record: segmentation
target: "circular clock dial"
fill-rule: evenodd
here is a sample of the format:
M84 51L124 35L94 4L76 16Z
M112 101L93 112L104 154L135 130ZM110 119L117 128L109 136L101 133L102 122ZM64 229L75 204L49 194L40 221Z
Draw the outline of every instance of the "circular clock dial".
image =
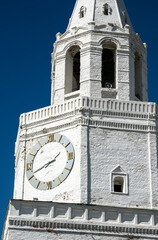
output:
M36 188L40 190L49 190L54 188L61 184L67 177L70 173L72 169L74 161L74 149L71 143L67 137L57 134L53 134L55 135L50 135L46 137L40 138L32 148L27 156L26 167L26 175L31 185Z
M50 142L52 143L49 143L44 146L39 150L34 159L33 170L35 177L41 181L50 181L58 177L62 171L64 166L66 165L67 158L67 154L65 149L61 144L54 142Z

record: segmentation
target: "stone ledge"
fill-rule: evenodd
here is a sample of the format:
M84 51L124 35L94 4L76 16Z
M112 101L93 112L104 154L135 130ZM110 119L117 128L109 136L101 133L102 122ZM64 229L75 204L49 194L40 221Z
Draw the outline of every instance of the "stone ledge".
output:
M54 232L57 231L72 232L76 232L90 234L98 234L103 235L110 234L114 235L117 234L117 236L124 236L131 235L139 237L154 237L154 239L158 239L158 229L146 228L125 227L124 226L102 225L80 223L76 223L59 221L56 222L52 221L53 222L43 221L28 220L14 219L9 219L9 226L10 230L12 228L20 230L21 229L29 229L37 231L37 230L44 231Z
M130 116L135 117L152 119L157 117L158 108L156 104L154 103L149 103L133 101L121 101L109 99L96 99L85 97L78 97L80 98L76 98L66 101L59 105L53 105L40 109L30 112L22 114L20 118L20 126L21 126L33 123L51 118L57 116L78 110L86 110L86 109L94 111L102 111L110 113L115 113L115 115L120 115L121 114Z
M130 236L147 238L158 239L158 209L153 209L126 208L107 206L90 205L69 203L60 203L36 201L12 200L9 203L5 226L4 229L4 235L9 229L24 230L38 231L59 232L78 233L106 235L121 236Z
M115 207L109 206L87 205L82 204L64 203L60 203L40 201L33 201L15 200L11 200L9 205L10 211L10 217L14 216L15 217L19 217L23 219L28 218L35 217L47 219L57 219L55 220L63 219L91 222L121 224L127 225L129 224L135 226L149 226L153 227L158 226L158 209L153 209L155 210L150 209L128 208Z
M60 131L66 129L64 128L69 129L73 128L77 126L89 126L93 128L97 128L98 127L104 129L116 130L121 131L128 131L146 133L150 132L152 133L156 133L157 129L156 130L156 126L153 126L146 123L147 124L125 123L120 121L116 122L99 120L90 120L89 118L79 117L78 119L74 119L74 121L69 122L60 124L57 126L52 127L48 127L46 130L46 134L44 135L48 135L50 133ZM31 139L38 136L44 136L43 134L43 130L40 130L33 133L28 133L24 135L20 135L20 137L19 141L25 141L27 138L27 140L31 138Z

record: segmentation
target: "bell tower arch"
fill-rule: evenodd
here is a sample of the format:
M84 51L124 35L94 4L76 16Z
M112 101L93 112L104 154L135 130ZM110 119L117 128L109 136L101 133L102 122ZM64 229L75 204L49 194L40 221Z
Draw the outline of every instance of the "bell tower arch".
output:
M73 46L69 49L68 50L66 54L65 72L65 94L71 93L72 92L79 91L80 89L80 47L76 45L74 46Z
M116 86L116 52L117 48L115 44L111 42L106 42L101 46L103 47L102 54L102 64L101 68L102 72L102 88L110 88L108 89L114 88L115 90Z

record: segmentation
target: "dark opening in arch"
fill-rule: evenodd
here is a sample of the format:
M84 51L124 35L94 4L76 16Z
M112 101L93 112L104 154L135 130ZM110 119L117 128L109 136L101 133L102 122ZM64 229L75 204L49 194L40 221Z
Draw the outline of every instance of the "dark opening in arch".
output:
M105 88L115 88L115 55L114 50L109 49L105 48L103 48L102 57L102 87Z
M140 100L142 100L142 71L141 73L142 68L142 64L140 55L139 55L137 51L135 54L135 60L134 64L135 68L135 96Z
M109 5L108 4L104 4L103 9L104 15L109 15Z
M74 55L73 60L73 78L72 87L72 91L76 91L80 89L80 52L78 52Z
M66 57L65 80L65 93L67 94L76 91L80 89L80 47L76 45L74 46L72 46L67 52Z

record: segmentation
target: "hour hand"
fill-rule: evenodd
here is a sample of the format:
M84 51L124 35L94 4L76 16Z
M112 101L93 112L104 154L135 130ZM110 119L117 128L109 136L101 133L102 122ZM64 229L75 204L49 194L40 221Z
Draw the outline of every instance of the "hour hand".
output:
M35 173L39 171L44 168L46 168L52 163L56 161L57 156L59 156L60 152L59 152L55 157L54 159L45 164L41 167L35 171L33 172Z
M57 157L59 156L60 152L59 152L55 157L54 159L48 162L45 166L46 169L51 163L55 162Z
M46 168L52 163L56 161L56 159L54 159L52 160L46 164L45 163L45 168Z

